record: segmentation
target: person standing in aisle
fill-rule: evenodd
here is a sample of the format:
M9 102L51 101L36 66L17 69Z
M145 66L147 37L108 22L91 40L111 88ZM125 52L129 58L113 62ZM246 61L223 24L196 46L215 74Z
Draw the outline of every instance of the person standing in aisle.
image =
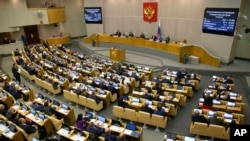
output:
M13 75L17 81L21 83L20 71L15 63L14 65L13 63L12 71Z

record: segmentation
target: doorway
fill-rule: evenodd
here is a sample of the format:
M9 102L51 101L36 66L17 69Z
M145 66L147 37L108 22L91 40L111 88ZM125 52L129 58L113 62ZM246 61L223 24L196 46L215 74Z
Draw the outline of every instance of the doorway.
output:
M27 44L29 45L36 44L40 43L40 39L38 31L37 25L32 25L30 26L25 26L23 27L24 29L25 36L27 40Z

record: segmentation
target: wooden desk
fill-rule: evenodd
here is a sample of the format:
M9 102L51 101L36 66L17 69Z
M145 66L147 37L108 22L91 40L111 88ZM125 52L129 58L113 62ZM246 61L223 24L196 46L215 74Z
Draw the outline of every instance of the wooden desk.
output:
M111 48L110 51L110 59L116 61L125 61L125 49L121 49Z
M56 110L59 114L60 112L60 115L64 118L66 122L68 121L70 125L75 125L75 118L74 109L71 107L69 107L70 109L66 111L64 110L65 111L61 110L61 108L59 105L57 108L56 106Z
M0 134L6 137L7 138L8 138L12 141L24 141L24 139L21 132L18 130L15 132L9 131L9 129L6 125L0 124Z
M84 136L82 136L74 132L74 129L69 130L69 131L63 128L62 128L56 132L57 134L70 140L75 141L85 141L89 138L87 138Z
M136 126L137 130L135 131L134 131L127 129L123 127L120 127L115 125L111 125L110 128L111 132L122 133L126 136L124 137L127 138L127 137L131 139L132 138L137 141L142 141L143 139L142 135L143 131L141 128L137 127Z
M28 110L26 111L22 110L20 106L16 105L14 105L13 108L14 109L20 114L25 117L29 119L33 122L39 126L44 127L47 133L52 132L50 133L54 133L53 127L51 122L48 117L48 116L45 115L46 119L45 117L45 120L40 119L37 115L34 115L30 113L30 109L28 112Z

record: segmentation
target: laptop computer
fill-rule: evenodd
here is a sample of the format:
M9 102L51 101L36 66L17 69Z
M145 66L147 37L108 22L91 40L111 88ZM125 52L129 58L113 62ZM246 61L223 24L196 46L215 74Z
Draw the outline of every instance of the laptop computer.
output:
M41 120L45 120L46 116L45 118L45 114L41 113L39 113L38 116Z
M9 130L12 132L16 132L17 130L16 131L16 126L13 124L12 123L9 127Z
M103 124L106 120L106 118L102 116L98 116L97 119L99 121L103 122Z
M177 137L178 136L174 133L168 132L166 132L166 137L167 141L169 140L167 139L173 140L171 141L175 141Z
M34 139L33 137L31 141L41 141L39 139L34 137Z
M185 136L183 141L195 141L195 139L196 138L192 137Z
M59 106L60 105L59 101L55 100L53 101L53 105Z
M68 110L69 107L67 106L69 105L63 104L62 105L62 109Z
M126 128L127 129L134 131L136 130L136 128L135 124L131 123L127 123Z
M86 112L85 115L85 117L89 118L87 119L92 119L94 116L95 115L91 112Z
M35 109L32 108L30 111L31 114L36 115L36 113Z

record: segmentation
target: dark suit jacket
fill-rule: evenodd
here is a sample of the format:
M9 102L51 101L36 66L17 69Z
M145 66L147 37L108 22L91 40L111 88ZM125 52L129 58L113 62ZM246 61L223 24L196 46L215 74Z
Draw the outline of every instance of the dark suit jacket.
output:
M153 112L155 111L147 106L143 106L141 109L141 111L146 112L151 114L155 113Z
M36 130L33 126L32 128L32 125L26 124L20 124L19 126L28 134L30 134L36 132Z
M116 136L112 134L107 133L103 133L100 135L106 139L104 140L111 141L116 141Z
M44 107L44 112L45 114L50 116L53 115L54 115L54 111L52 107L48 106L46 107Z
M200 122L207 123L207 120L204 116L200 115L192 115L192 121L195 122Z
M153 100L153 96L149 94L143 94L142 97L143 98L150 100Z
M104 129L99 128L95 127L91 127L87 126L86 129L86 131L90 132L98 136L100 136L103 132L104 134Z
M162 108L160 109L155 110L153 114L164 116L166 116L166 113Z
M222 125L223 123L223 121L221 119L217 118L210 118L209 120L209 124Z

